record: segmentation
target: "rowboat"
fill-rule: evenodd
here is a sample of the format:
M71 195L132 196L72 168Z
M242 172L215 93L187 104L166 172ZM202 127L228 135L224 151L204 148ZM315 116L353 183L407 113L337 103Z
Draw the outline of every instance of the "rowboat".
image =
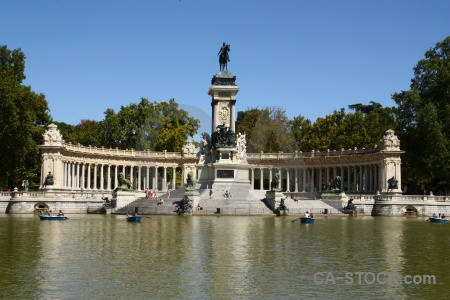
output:
M40 215L40 220L67 220L68 218L69 217L63 216L50 216Z
M429 220L430 222L437 223L448 223L448 219L436 218L430 217Z
M300 217L301 224L302 223L312 223L314 222L314 218L306 217Z
M130 222L140 222L141 218L141 216L129 216L128 218L127 216L127 221Z

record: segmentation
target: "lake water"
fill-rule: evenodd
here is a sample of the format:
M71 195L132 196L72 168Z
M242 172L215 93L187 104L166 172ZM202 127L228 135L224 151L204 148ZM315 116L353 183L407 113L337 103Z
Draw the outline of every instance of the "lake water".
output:
M0 215L0 299L110 299L117 298L200 299L298 299L307 297L321 299L375 298L380 299L429 298L448 298L450 255L450 224L431 224L423 218L391 217L368 217L318 216L314 224L300 224L294 216L284 217L195 216L191 217L167 216L143 216L141 223L128 223L122 215L70 215L68 221L40 221L36 215Z

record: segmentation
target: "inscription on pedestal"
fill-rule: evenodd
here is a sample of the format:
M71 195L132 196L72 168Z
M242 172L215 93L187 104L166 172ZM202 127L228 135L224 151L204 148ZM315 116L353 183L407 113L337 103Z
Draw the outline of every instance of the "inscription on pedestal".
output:
M234 170L217 170L217 178L228 178L233 179L234 177Z

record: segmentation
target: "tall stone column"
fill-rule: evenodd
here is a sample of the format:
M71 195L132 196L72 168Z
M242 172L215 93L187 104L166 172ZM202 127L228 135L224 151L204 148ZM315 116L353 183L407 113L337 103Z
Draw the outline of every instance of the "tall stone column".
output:
M286 191L290 191L290 169L288 168L286 168Z
M142 190L141 187L141 168L143 167L139 166L138 167L137 186L137 190L141 191Z
M176 188L176 168L174 167L172 167L172 190L175 190Z
M154 189L157 190L158 190L158 166L155 166L155 171L154 176L155 174L153 181L154 179Z
M162 190L165 191L166 191L168 187L167 186L167 167L164 166L163 169L163 181Z
M150 190L149 176L150 166L147 166L146 169L146 175L145 184L145 188L149 188Z
M112 165L108 164L107 173L107 190L111 190L111 166Z
M305 192L306 191L305 186L306 188L306 168L307 167L303 168L303 175L302 180L303 178L302 192Z
M251 168L251 182L252 190L254 190L254 179L255 181L254 174L254 168Z
M76 188L76 174L75 176L76 168L76 164L74 161L72 164L72 176L71 180L72 184L71 188L73 189Z
M100 171L100 190L104 190L104 164L101 164Z
M89 163L88 166L88 170L87 177L88 175L87 184L87 189L90 190L91 188L91 163Z
M93 185L93 189L96 190L97 190L97 164L94 164L94 174Z
M81 167L81 188L84 189L85 189L85 163L83 163Z
M116 163L115 167L114 184L114 188L115 190L118 186L118 166Z
M264 190L264 183L263 185L264 181L263 180L264 168L261 167L260 170L260 190Z

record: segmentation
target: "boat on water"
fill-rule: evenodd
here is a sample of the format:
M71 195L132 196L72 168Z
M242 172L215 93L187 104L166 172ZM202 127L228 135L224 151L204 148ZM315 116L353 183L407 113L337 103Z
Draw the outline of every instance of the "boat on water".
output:
M444 219L440 218L430 217L429 220L430 222L435 223L448 223L449 220L448 219Z
M128 222L140 222L141 218L141 216L128 216L127 219Z
M300 219L301 223L314 223L314 218L308 217L301 217Z
M69 218L65 216L53 216L41 215L39 216L40 220L66 220Z

